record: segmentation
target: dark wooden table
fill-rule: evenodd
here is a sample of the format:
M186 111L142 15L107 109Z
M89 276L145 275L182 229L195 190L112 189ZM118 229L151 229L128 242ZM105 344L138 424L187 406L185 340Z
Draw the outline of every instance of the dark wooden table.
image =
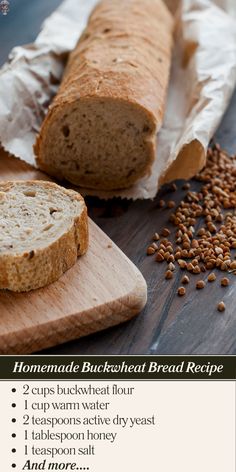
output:
M116 200L106 202L88 198L89 214L95 221L139 268L146 279L148 286L148 303L145 310L134 320L124 325L48 350L47 353L56 354L236 354L236 277L232 275L230 287L226 289L210 284L200 294L194 287L196 278L192 277L191 286L187 296L183 299L176 297L176 290L180 283L182 274L180 270L170 282L163 279L164 267L145 255L146 248L153 233L167 225L168 211L157 209L157 200L162 196L169 199L174 198L167 187L163 188L155 201L143 201L131 202ZM10 13L4 17L0 15L0 63L4 62L11 48L15 45L33 41L38 32L43 19L60 4L61 0L10 0ZM221 145L231 153L236 153L236 92L216 136ZM228 308L223 315L216 311L216 303L223 298ZM179 190L173 196L177 202L181 200L184 194L180 183L178 183ZM199 184L193 182L193 188Z

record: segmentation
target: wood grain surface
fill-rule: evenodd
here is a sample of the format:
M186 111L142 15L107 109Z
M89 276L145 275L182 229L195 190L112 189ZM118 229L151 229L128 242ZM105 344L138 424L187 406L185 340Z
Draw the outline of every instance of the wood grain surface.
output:
M180 278L180 272L176 273L175 279L168 281L163 280L164 267L146 256L145 251L148 243L154 231L159 231L162 227L167 225L168 212L158 209L157 202L163 196L166 200L174 198L178 203L184 194L181 188L181 183L178 183L178 191L173 194L169 193L168 187L163 188L154 201L123 202L118 199L108 202L90 199L88 201L90 215L95 221L139 268L147 281L148 289L148 303L141 315L125 324L45 351L48 354L232 354L236 354L236 277L232 278L231 286L224 290L217 284L212 287L208 287L199 294L191 284L188 296L182 300L176 296L176 291ZM33 40L39 28L42 17L42 11L47 16L51 8L49 0L23 0L27 21L24 15L17 15L13 12L18 0L12 0L12 6L11 15L3 18L0 27L1 48L0 53L0 62L4 60L12 45L21 42ZM216 136L221 145L231 153L236 153L236 92ZM225 300L226 308L225 314L219 314L215 308L219 298ZM193 188L198 185L194 181Z
M27 293L17 294L4 290L0 291L0 354L25 354L60 344L60 343L86 335L126 321L141 311L146 302L146 284L140 272L104 233L90 220L89 228L90 232L90 243L88 251L85 255L78 259L77 263L56 282L47 287ZM0 172L1 180L37 178L48 178L42 174L34 170L24 163L7 156L1 150L0 155Z

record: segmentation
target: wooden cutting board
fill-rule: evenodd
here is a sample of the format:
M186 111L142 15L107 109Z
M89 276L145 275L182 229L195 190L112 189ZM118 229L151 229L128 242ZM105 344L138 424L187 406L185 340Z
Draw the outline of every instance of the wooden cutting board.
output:
M109 327L126 321L140 312L145 305L147 296L147 290L145 281L140 272L134 265L91 219L89 224L90 234L90 246L87 254L79 259L73 268L66 272L59 281L45 288L18 295L8 291L0 291L0 354L26 354L41 350ZM18 160L8 156L0 150L0 180L23 179L49 179L45 175Z

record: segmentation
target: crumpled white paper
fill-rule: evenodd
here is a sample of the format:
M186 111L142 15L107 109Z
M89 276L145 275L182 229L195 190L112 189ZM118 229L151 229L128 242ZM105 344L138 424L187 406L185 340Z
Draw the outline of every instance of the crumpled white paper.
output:
M236 8L236 2L232 0L183 0L183 7L176 34L170 83L164 123L158 138L158 151L151 175L142 179L130 189L113 192L99 192L81 188L82 193L108 198L114 196L133 198L152 198L156 195L159 185L177 178L190 178L205 164L207 146L217 127L227 107L236 83ZM88 17L97 0L65 0L59 9L54 12L45 22L41 32L34 43L23 47L15 47L10 56L10 62L5 65L0 72L0 141L5 150L35 166L33 145L44 116L61 79L68 52L72 50L86 25Z

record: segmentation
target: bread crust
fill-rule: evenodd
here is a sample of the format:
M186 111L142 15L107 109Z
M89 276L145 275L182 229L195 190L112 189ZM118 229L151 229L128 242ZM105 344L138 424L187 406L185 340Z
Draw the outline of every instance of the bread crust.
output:
M50 157L46 157L48 143L47 139L51 132L51 126L63 109L77 103L96 102L96 100L111 100L115 103L127 103L142 114L150 128L147 137L147 148L149 156L144 169L121 181L121 189L129 186L149 172L156 154L156 135L162 125L167 91L171 58L173 25L173 18L162 0L104 0L95 9L91 16L87 27L77 46L70 56L60 88L43 123L34 148L38 165L43 170L60 179L64 177L76 184L83 185L74 178L69 178L61 168L50 161ZM101 183L100 188L106 189L117 188L112 182L108 184L104 178ZM119 63L119 56L125 59ZM89 187L86 181L84 186Z
M147 110L143 105L133 102L132 105L138 112L142 111L146 121L150 128L150 134L146 144L147 150L148 148L149 158L148 165L141 171L132 176L128 180L124 177L120 182L119 187L115 186L115 182L108 182L105 177L100 178L99 184L93 185L89 182L86 182L85 178L83 178L83 182L77 180L77 174L72 172L68 176L59 166L55 167L51 162L44 160L44 152L43 152L45 137L49 135L52 121L56 119L58 113L60 113L62 108L67 107L75 102L71 97L69 101L64 100L64 106L61 101L57 106L55 102L50 109L44 121L43 126L34 146L34 150L36 157L36 161L41 170L49 175L54 177L60 181L66 179L73 184L88 188L100 188L104 190L122 189L130 187L133 184L138 180L151 172L151 167L155 159L156 153L157 141L156 137L158 122L155 115L153 115L151 111ZM98 101L98 97L92 99L87 96L79 99L80 103L92 100L94 102ZM124 98L117 97L113 97L111 101L119 103L127 103ZM111 100L111 97L106 97L106 101Z
M63 192L72 199L80 201L83 205L81 213L75 218L70 228L56 240L45 247L27 251L17 254L11 254L10 252L0 253L0 289L7 289L16 292L24 292L43 287L55 281L67 270L75 264L78 256L82 255L87 251L88 245L88 226L87 209L84 200L81 195L72 190L63 189ZM46 190L60 187L56 184L51 182L37 181L15 181L13 182L5 182L0 184L0 191L5 191L15 185L23 183L31 188L35 187L35 183Z

